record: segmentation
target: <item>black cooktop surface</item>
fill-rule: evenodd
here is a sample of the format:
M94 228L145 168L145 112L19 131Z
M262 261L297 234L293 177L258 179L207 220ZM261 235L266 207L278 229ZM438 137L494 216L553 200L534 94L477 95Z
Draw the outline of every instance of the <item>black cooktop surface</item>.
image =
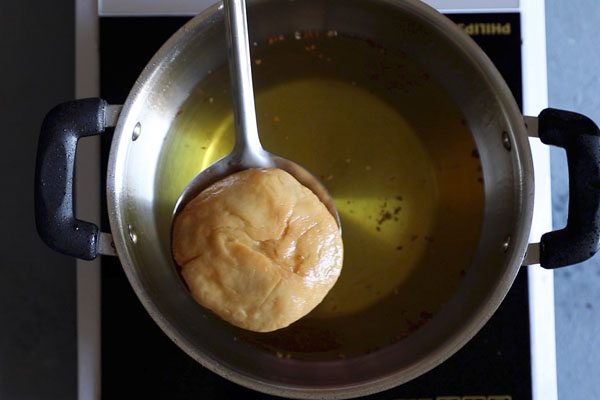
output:
M117 259L103 256L101 285L102 353L102 397L106 399L125 398L212 399L263 399L271 397L236 385L214 374L195 362L167 338L144 310L131 288ZM520 273L501 307L483 329L466 346L444 363L428 373L406 384L366 398L370 399L489 400L531 399L531 373L527 274L525 268ZM190 18L184 17L102 17L100 23L101 95L111 103L122 104L135 80L147 62L168 37ZM516 13L501 14L450 14L450 18L461 25L487 53L504 77L521 106L521 58L520 15ZM110 135L105 136L102 146L103 162L106 163L110 142ZM105 203L102 215L107 215Z

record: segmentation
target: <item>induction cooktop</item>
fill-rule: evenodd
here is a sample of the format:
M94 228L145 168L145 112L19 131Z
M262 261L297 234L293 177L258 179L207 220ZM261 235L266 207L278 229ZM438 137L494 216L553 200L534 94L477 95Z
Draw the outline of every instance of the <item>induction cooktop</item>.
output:
M101 257L101 294L101 357L100 392L102 398L109 399L124 397L142 398L197 399L227 399L231 398L264 399L272 397L236 385L202 367L170 341L148 315L134 293L116 257ZM424 375L396 388L363 398L373 399L490 400L533 399L533 393L530 300L531 275L524 267L500 308L486 325L467 345L448 360ZM99 34L100 96L114 104L122 104L141 70L165 40L188 20L190 16L122 15L102 15L99 20ZM519 105L523 107L522 38L521 32L522 14L516 9L502 12L454 12L446 14L476 41L493 61L511 89ZM101 170L105 171L111 140L110 134L102 138L101 149L102 165ZM102 221L104 231L109 231L108 220ZM107 216L105 202L100 215Z

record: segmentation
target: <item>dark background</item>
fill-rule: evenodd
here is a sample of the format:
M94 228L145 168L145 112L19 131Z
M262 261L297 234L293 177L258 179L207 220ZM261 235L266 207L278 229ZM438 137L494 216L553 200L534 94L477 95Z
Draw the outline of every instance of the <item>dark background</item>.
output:
M0 1L0 121L2 142L0 149L1 194L0 199L0 399L74 399L77 394L76 353L76 320L75 261L50 250L39 240L34 227L33 200L33 186L34 164L38 132L45 113L56 104L74 98L74 4L72 0L36 1Z

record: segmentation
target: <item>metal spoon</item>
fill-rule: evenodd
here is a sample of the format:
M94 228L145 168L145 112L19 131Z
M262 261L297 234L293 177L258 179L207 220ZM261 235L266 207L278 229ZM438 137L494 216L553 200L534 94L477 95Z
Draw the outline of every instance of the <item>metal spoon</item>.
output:
M187 186L177 201L173 216L177 215L189 201L210 185L236 172L251 168L279 168L286 171L296 178L299 182L311 190L329 210L341 228L340 219L332 197L318 179L305 169L294 162L272 154L263 149L260 142L257 125L251 69L245 0L223 0L228 44L228 58L234 107L235 135L235 145L231 153L208 167L194 178Z

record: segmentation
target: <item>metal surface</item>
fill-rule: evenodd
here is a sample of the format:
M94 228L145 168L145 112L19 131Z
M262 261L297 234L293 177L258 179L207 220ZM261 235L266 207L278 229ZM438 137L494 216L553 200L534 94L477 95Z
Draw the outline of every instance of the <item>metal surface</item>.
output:
M245 0L225 0L224 5L228 50L228 60L234 107L235 135L235 145L231 153L206 169L196 176L187 186L176 203L173 216L182 210L185 205L203 190L212 184L237 171L253 168L271 168L275 167L286 171L311 190L327 208L336 220L338 226L341 230L341 221L333 199L321 182L308 171L298 164L268 152L261 146L257 124L253 86Z
M532 243L528 246L526 254L523 261L523 265L530 265L539 264L540 254L540 243L538 242L536 243Z
M539 137L538 130L538 126L539 126L537 117L528 116L524 116L524 121L528 136L531 137Z
M245 0L224 0L225 24L227 36L228 54L228 60L234 107L234 113L236 140L234 152L238 152L243 163L246 158L249 163L255 163L259 164L267 162L259 138L256 116L251 64Z
M102 255L113 256L117 256L114 243L111 234L103 232L99 232L97 247L97 252Z
M116 126L118 119L122 109L122 105L111 105L113 104L106 106L105 117L105 123L106 127L112 127Z
M117 251L129 280L140 300L157 323L184 351L208 368L226 378L253 389L282 396L308 398L348 398L381 391L419 376L450 357L478 331L495 311L510 287L523 261L531 225L533 202L533 171L529 145L522 117L507 87L490 61L474 43L449 20L418 1L307 0L302 2L258 1L250 2L248 12L253 40L264 40L280 32L337 30L373 40L383 45L400 49L420 62L445 88L459 106L474 137L482 164L485 193L484 221L478 246L471 265L455 295L418 333L376 352L352 359L311 362L277 357L235 339L226 323L201 310L183 288L171 261L168 227L156 218L155 185L161 148L172 121L192 89L213 69L226 63L223 13L216 5L195 18L180 30L162 47L139 77L124 106L116 128L109 160L107 183L109 219ZM131 132L139 121L146 130L134 143L131 139ZM502 142L503 131L510 138L511 150L506 150ZM130 239L128 225L136 227L136 241ZM503 244L510 235L510 244L504 252Z

